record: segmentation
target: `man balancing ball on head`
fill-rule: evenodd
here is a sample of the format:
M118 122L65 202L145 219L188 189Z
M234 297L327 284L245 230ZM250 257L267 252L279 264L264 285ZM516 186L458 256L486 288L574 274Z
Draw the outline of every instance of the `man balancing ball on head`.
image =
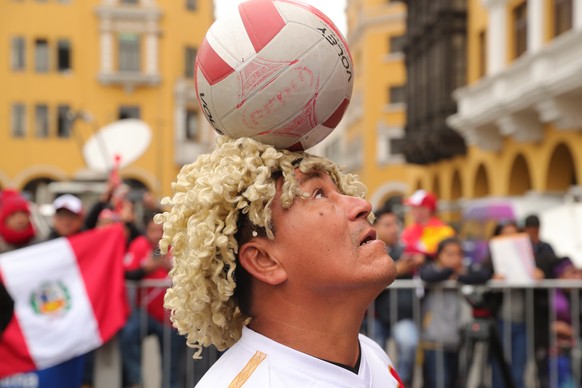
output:
M219 137L215 149L182 168L173 186L174 196L165 200L170 210L157 216L157 221L164 223L163 252L171 247L175 262L171 274L173 284L166 294L165 305L171 312L171 320L199 355L203 347L214 345L220 350L228 349L199 382L198 387L402 387L392 362L378 344L358 333L366 310L379 293L395 279L396 267L370 222L371 204L364 199L365 187L355 176L343 173L330 160L303 152L280 150L248 138Z
M228 349L199 382L198 387L351 387L401 387L398 376L384 350L358 332L367 307L396 276L395 265L370 223L371 206L363 197L366 189L354 176L342 173L332 161L297 150L314 146L334 129L347 108L353 87L352 62L345 39L325 14L308 5L291 0L251 0L241 3L228 18L219 18L210 28L198 52L195 70L196 90L202 113L221 136L212 152L183 167L173 187L175 195L166 201L171 210L156 217L164 226L161 250L172 249L175 262L170 274L173 284L165 296L165 307L171 310L172 322L199 356L203 347L213 345L220 350Z

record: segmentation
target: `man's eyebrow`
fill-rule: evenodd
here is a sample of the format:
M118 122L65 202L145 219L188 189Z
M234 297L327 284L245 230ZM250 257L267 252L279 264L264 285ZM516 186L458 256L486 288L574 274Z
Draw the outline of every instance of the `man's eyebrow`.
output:
M323 174L321 172L317 171L313 171L313 172L303 174L297 181L298 185L301 186L305 184L307 182L311 180L321 178Z

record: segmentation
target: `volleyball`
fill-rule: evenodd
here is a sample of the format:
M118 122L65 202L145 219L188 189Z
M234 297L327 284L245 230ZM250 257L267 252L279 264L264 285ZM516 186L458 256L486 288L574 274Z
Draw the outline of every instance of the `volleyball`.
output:
M291 0L250 0L240 4L235 12L217 19L207 32L204 40L198 51L195 64L195 82L198 101L203 114L217 132L234 138L249 137L278 148L296 151L308 149L323 140L338 125L348 106L353 88L354 76L352 59L345 39L339 30L327 16L313 6Z

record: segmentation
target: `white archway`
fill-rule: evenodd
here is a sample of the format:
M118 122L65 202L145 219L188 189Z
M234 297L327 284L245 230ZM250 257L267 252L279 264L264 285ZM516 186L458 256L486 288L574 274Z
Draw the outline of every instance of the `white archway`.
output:
M370 196L369 200L372 205L373 209L379 208L382 204L383 199L390 193L396 192L401 193L403 197L409 190L409 185L403 182L395 181L391 181L381 186Z

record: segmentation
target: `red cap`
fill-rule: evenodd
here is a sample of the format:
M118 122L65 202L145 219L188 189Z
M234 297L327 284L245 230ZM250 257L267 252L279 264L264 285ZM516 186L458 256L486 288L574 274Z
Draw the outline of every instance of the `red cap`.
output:
M405 200L405 204L411 206L423 206L429 208L431 212L435 212L437 205L437 199L435 195L431 193L424 190L417 190L412 196Z
M0 193L0 221L4 222L7 217L19 211L26 212L24 213L30 214L30 211L28 203L25 198L21 196L19 192L11 190L5 190Z
M0 193L0 235L4 241L18 247L23 246L30 242L36 233L34 227L29 219L28 225L23 230L13 230L6 225L6 220L13 214L19 212L23 212L30 215L30 211L28 203L24 197L19 192L12 190L5 190Z

